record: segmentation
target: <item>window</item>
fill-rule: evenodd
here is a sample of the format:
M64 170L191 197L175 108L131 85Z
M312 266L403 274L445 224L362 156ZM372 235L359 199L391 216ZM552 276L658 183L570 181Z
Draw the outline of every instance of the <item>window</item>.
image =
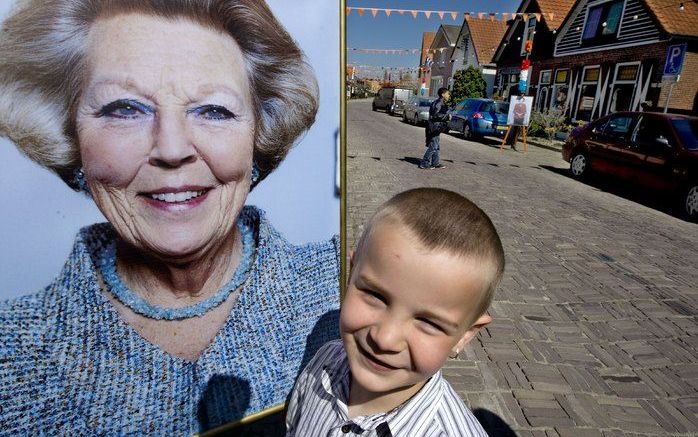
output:
M535 16L531 15L528 19L525 26L522 40L522 44L520 53L522 56L526 54L525 47L526 41L534 39L536 24L536 20Z
M690 150L698 150L698 121L691 119L673 119L672 123L684 147Z
M588 12L582 36L582 44L593 44L611 42L615 40L620 26L624 4L624 0L612 0L612 1L590 6Z
M556 71L554 84L552 94L552 99L551 106L555 108L565 108L567 101L567 96L569 89L568 83L569 75L569 69L561 69Z
M614 116L609 119L603 130L603 135L609 138L623 140L627 137L628 132L630 131L630 127L632 123L632 116Z
M633 146L643 152L653 156L661 156L666 155L671 147L673 147L673 140L663 119L651 116L642 116L638 126L635 130L633 137Z
M550 84L551 78L551 70L540 71L539 85L545 85Z
M592 113L596 97L600 68L598 67L585 67L583 72L581 88L578 101L576 119L581 120L591 120Z
M639 66L637 63L623 65L619 63L616 67L614 79L612 88L611 101L609 108L610 112L626 111L631 110L632 102L632 98L636 88L635 82Z

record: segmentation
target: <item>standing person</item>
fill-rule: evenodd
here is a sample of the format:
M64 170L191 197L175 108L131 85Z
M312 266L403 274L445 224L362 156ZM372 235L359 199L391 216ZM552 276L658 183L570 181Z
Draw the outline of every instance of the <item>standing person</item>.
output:
M439 163L440 135L441 132L447 130L447 123L451 117L447 112L448 108L446 104L450 98L450 91L446 88L442 87L438 91L439 98L430 104L429 117L425 133L426 135L426 145L427 149L421 162L419 168L423 169L434 168L444 168L445 166Z

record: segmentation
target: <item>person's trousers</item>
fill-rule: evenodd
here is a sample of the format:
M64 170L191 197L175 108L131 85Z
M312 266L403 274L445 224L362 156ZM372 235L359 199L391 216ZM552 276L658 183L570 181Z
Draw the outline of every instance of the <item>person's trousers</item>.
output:
M420 167L424 168L429 167L433 167L439 165L440 134L432 135L426 134L426 143L427 149L421 162Z

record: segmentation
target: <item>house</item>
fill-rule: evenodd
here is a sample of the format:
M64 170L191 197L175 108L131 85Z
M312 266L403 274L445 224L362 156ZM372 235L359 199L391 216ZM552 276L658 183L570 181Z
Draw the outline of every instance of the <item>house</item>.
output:
M495 83L495 94L505 99L512 95L519 94L518 88L521 62L525 55L525 43L529 40L533 41L532 50L529 57L534 68L541 62L553 59L554 42L559 29L565 19L577 0L524 0L519 6L515 15L509 22L508 28L498 46L493 57L493 61L497 66L497 73ZM532 84L529 76L529 94L535 95L536 85Z
M479 69L483 74L487 84L486 95L492 96L496 74L496 70L493 60L495 52L507 29L507 24L503 21L486 18L474 18L467 14L456 40L456 45L451 56L452 70L453 75L456 71L472 66Z
M647 109L662 111L665 107L672 112L696 113L698 93L698 3L690 1L682 3L671 0L579 0L564 20L556 38L552 57L535 65L531 82L537 85L536 95L541 107L562 106L570 119L588 121L613 112L627 110L636 111ZM662 79L669 47L686 44L686 53L680 80L673 84Z
M429 52L429 49L433 41L436 34L435 32L423 32L420 55L418 79L420 88L420 93L423 95L428 95L428 90L430 82L431 72L431 67L433 60L433 58Z
M451 84L449 81L452 75L452 68L451 55L456 45L456 41L460 31L461 26L455 25L445 25L441 24L429 49L432 56L432 62L429 85L429 96L436 96L439 88L444 87L450 88Z
M524 53L521 44L527 39L533 39L528 94L535 96L534 106L539 109L559 107L569 119L589 121L613 112L625 110L664 110L665 105L672 112L697 113L698 94L698 3L691 1L683 3L672 0L578 0L570 3L568 12L551 18L545 11L551 11L549 1L559 6L567 0L524 0L519 9L529 14L512 22L495 56L498 67L498 89L504 97L518 92L518 70ZM685 44L686 53L681 76L677 84L663 81L663 73L669 47Z

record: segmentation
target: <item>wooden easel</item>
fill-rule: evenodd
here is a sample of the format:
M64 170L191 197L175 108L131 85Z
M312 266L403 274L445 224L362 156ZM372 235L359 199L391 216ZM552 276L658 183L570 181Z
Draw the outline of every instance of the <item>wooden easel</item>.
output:
M527 126L520 126L522 131L522 136L524 148L524 154L527 154L528 147L527 144ZM507 139L513 126L508 124L506 133L500 146L500 151L502 151L506 142ZM517 134L515 139L514 140L514 144L515 146L517 139L518 141L518 134Z

